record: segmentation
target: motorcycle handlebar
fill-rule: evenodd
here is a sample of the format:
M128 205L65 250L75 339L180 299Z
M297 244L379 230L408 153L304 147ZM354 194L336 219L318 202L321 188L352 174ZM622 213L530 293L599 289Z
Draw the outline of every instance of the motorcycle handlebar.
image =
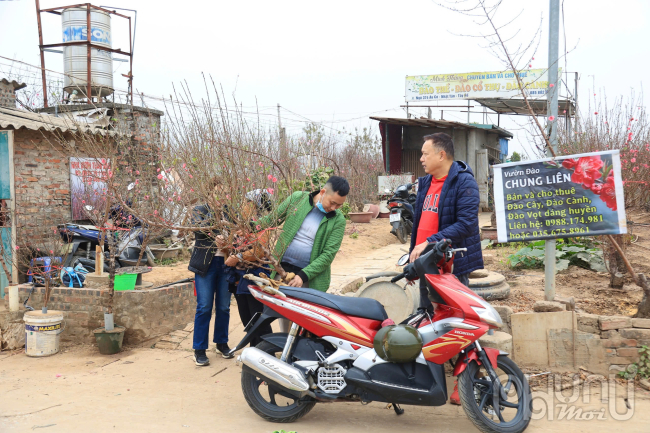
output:
M405 277L405 273L403 271L402 273L396 276L391 279L391 283L395 283Z

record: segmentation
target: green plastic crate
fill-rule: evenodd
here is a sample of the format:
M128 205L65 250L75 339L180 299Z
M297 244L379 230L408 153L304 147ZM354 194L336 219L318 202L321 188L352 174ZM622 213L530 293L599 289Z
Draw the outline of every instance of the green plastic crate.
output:
M121 274L115 276L114 281L114 291L125 291L134 290L137 277L137 274Z

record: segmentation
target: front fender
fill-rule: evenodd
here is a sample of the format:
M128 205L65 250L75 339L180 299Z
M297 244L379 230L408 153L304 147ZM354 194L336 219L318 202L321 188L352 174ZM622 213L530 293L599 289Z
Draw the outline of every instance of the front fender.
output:
M476 361L478 365L481 365L477 350L474 348L461 354L460 355L455 365L453 373L454 376L458 376L464 371L471 361ZM497 369L497 358L500 354L500 351L497 349L485 347L483 349L486 353L490 362L495 370Z

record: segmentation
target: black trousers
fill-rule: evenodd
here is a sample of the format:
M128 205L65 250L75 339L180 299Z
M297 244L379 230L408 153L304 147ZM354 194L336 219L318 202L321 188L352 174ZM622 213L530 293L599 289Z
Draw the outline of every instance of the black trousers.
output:
M432 311L432 304L428 297L428 291L426 287L423 279L420 279L420 308L427 308ZM467 274L456 275L457 279L464 285L469 288L469 273L465 273Z
M254 298L254 296L249 294L235 294L239 315L243 326L247 325L255 314L255 313L263 311L264 306L261 302ZM250 344L252 348L262 341L261 336L273 333L270 324L260 329L259 333L252 339Z

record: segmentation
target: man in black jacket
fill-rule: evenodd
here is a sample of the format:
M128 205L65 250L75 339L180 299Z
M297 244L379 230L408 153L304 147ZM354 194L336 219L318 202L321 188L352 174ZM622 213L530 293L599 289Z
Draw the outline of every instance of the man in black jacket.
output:
M216 240L220 233L196 231L195 236L195 243L188 269L195 273L195 286L197 297L197 307L195 316L193 344L195 364L199 366L204 366L210 364L206 352L209 340L209 328L214 304L216 308L213 341L216 345L216 352L222 354L224 358L230 358L234 355L228 355L230 349L227 343L230 312L230 304L231 294L228 289L227 275L224 271L224 262L225 256L218 246ZM212 210L206 204L194 208L191 215L193 224L198 225L210 226L221 219L221 212ZM214 178L213 183L216 192L220 191L221 182Z

